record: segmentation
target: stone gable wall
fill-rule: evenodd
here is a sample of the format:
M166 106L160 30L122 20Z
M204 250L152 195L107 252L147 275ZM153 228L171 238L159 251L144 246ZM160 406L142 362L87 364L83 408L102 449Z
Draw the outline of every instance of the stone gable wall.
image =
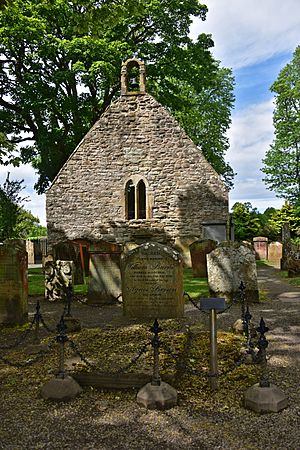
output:
M205 159L202 154L172 116L151 95L122 96L107 109L100 119L87 134L61 170L47 193L46 200L47 219L50 244L63 240L77 238L115 240L121 243L131 240L137 231L142 234L153 233L159 241L173 241L177 237L195 236L195 240L202 237L202 222L215 219L226 220L228 212L228 195L227 190L218 175ZM147 206L150 218L143 220L125 220L125 186L128 179L144 179L147 189Z

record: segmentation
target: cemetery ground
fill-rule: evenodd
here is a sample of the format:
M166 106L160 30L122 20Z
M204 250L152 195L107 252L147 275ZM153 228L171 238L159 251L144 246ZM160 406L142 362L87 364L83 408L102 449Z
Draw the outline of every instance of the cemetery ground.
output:
M289 407L277 413L258 414L243 407L243 392L259 380L259 366L250 364L237 364L244 338L231 333L231 326L240 315L240 307L237 303L218 317L218 346L219 390L210 391L206 375L209 369L208 316L200 312L190 303L186 303L184 319L159 320L162 330L160 339L177 359L161 349L160 372L162 379L170 383L178 391L178 406L166 411L151 411L136 405L137 389L118 390L105 390L85 385L81 394L72 401L61 403L43 400L40 394L41 386L54 376L58 369L58 344L54 343L51 349L33 362L37 356L31 347L32 339L26 340L13 349L1 349L0 355L21 366L15 367L0 360L0 448L7 449L170 449L292 449L300 449L300 327L299 323L300 303L300 288L289 283L280 274L278 269L261 263L258 272L262 302L250 305L252 321L256 327L262 315L270 329L266 336L269 340L268 353L268 369L271 382L283 390L288 399ZM128 364L151 339L150 322L125 318L122 313L122 305L91 307L77 301L72 304L72 316L80 319L82 331L68 335L86 359L95 363L99 371L114 372ZM52 331L41 330L42 341L47 344L57 334L54 330L63 309L63 304L46 302L39 290L39 271L33 270L30 277L29 320L33 317L37 299L40 299L43 318ZM152 349L150 345L138 361L128 369L128 373L150 377L152 372ZM22 327L0 328L0 347L9 346L25 335L28 325ZM81 374L92 371L84 362L71 366L80 360L70 345L66 345L67 367ZM197 282L188 271L185 277L185 289L195 297L199 294L207 295L205 281ZM77 296L84 302L84 287L76 287ZM186 371L186 366L199 372L195 375Z

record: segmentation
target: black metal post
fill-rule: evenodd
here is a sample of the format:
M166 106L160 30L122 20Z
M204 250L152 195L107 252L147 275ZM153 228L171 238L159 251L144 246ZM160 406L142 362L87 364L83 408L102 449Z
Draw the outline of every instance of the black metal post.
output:
M59 371L57 376L60 378L65 378L64 363L64 346L67 341L68 341L68 337L66 334L66 327L63 316L62 316L58 325L57 326L58 336L57 334L56 341L60 344L59 359Z
M260 387L269 387L270 385L267 370L266 348L268 347L268 342L265 336L265 333L270 329L264 325L266 324L261 316L260 325L256 329L256 331L260 333L260 334L257 345L258 345L259 351L257 357L261 365L261 374L260 381L259 383Z
M241 316L243 327L244 334L246 332L246 328L245 313L245 286L242 280L239 287L240 294L241 312Z
M36 311L34 317L35 326L34 335L34 342L38 344L40 343L39 333L40 323L42 317L40 311L40 303L38 299L36 306Z
M67 305L67 310L65 316L68 317L72 317L71 311L72 295L72 285L70 285L65 288L65 292Z
M150 331L154 333L154 335L151 342L152 344L154 356L154 360L153 373L151 383L151 385L158 386L161 384L161 379L159 373L159 348L161 343L160 341L159 334L162 330L159 326L158 320L156 318L153 324L153 325L150 329Z
M250 324L252 316L249 310L249 306L247 304L245 315L245 333L247 340L247 344L249 347L251 335L250 330Z

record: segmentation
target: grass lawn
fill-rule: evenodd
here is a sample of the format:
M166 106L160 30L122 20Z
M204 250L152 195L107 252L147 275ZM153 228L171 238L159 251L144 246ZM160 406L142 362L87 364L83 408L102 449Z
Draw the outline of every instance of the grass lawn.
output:
M194 298L200 296L205 297L209 296L208 293L207 278L193 278L192 269L186 268L184 271L184 289L190 296ZM29 290L29 295L32 296L44 295L44 276L42 268L28 268ZM74 285L74 293L79 294L86 295L88 287L87 283L88 279L86 277L86 284L82 285Z

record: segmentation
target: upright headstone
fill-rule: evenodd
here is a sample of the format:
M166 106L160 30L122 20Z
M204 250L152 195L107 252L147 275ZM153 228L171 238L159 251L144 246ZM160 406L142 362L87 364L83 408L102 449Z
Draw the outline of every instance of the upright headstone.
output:
M91 244L89 247L90 262L89 273L88 296L88 304L113 304L121 293L121 277L120 266L121 246L117 244L104 241L102 241L96 244Z
M200 240L196 241L190 245L190 250L192 265L193 277L207 277L207 268L206 255L216 248L218 242L213 240L209 239L207 240Z
M11 243L10 242L0 245L0 324L10 325L23 324L27 322L28 316L28 262L26 248L24 244L15 241Z
M54 261L53 255L50 255L45 258L44 270L45 274L45 298L50 301L55 301L62 300L64 296L65 289L73 285L73 270L74 266L72 261L66 261L58 260Z
M245 294L245 298L246 302L259 302L256 265L254 252L250 244L242 244L228 241L228 242L221 244L207 256L208 283L210 291L211 297L224 297L226 301L231 303L235 299L239 299L240 294L239 287L242 281L246 287Z
M26 249L28 256L28 264L35 264L34 246L34 243L32 241L28 240L26 240Z
M283 243L282 251L281 266L281 270L287 270L287 262L289 255L291 251L291 246L290 237L291 239L289 223L285 222L282 227L282 245Z
M268 238L266 237L254 237L253 239L253 243L256 256L256 259L261 260L267 260L268 258Z
M77 285L84 284L84 277L82 264L80 256L80 250L79 245L74 243L70 241L64 241L57 244L53 246L52 251L55 260L69 261L73 261L74 265L74 284Z
M268 261L279 264L282 257L282 243L280 242L271 242L268 246Z
M121 270L122 272L122 289L124 312L125 316L141 318L175 318L182 317L184 313L183 284L183 266L182 259L179 253L171 248L161 244L155 243L146 243L122 256Z

